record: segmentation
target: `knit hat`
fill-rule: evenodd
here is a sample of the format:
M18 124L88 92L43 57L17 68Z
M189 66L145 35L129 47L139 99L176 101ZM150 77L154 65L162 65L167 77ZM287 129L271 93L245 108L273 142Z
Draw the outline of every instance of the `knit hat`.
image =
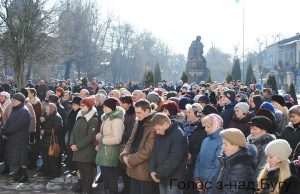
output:
M10 94L8 92L2 91L0 94L0 96L5 96L7 98L5 99L10 99Z
M186 97L182 97L181 99L180 97L179 104L179 109L184 110L186 110L186 106L185 108L186 104L191 104L191 99Z
M55 95L50 95L49 98L49 102L56 103L58 103L59 97Z
M90 111L92 109L95 104L95 100L92 98L90 97L86 97L84 98L80 101L80 105L84 105L88 107Z
M17 100L22 103L24 103L26 98L25 97L22 93L16 93L13 95L13 99Z
M275 101L276 102L279 104L284 107L285 105L285 100L283 96L276 94L271 97L271 101Z
M218 114L218 113L217 109L213 106L209 104L206 104L203 108L202 114L203 112L204 115L208 115L213 113Z
M296 105L292 106L289 110L289 114L293 113L299 116L300 116L300 105Z
M265 148L265 154L268 155L274 156L278 158L279 159L284 160L288 160L288 159L292 152L292 150L289 144L286 140L282 139L276 139L267 144L267 146Z
M197 102L201 103L200 102L207 104L211 103L210 102L210 100L208 96L204 95L200 96Z
M234 108L235 111L238 107L242 112L244 112L242 113L248 114L249 110L249 105L247 103L243 102L240 102L236 104Z
M159 103L160 100L159 97L158 93L154 92L150 92L147 96L147 100L151 103L157 103L155 104Z
M115 98L113 97L109 97L111 98L106 99L103 104L105 106L113 110L114 111L116 110L116 106L119 106L120 105L119 101Z
M64 89L62 87L58 87L56 90L56 92L60 92L62 95L64 93Z
M234 102L236 97L236 92L234 90L228 89L230 90L225 90L223 94L225 95L223 96L225 96L232 102Z
M251 125L253 125L259 128L264 130L268 133L270 133L271 130L272 132L272 123L270 119L264 116L256 116L252 118L249 123Z
M80 104L80 103L82 99L83 98L77 96L73 98L71 102L73 104L81 105Z
M230 128L226 129L220 132L220 135L225 139L231 143L231 144L240 146L241 147L245 147L246 145L246 139L244 135L241 131L241 130L234 128Z
M260 107L260 109L263 109L268 110L275 114L275 110L272 104L268 102L263 102Z

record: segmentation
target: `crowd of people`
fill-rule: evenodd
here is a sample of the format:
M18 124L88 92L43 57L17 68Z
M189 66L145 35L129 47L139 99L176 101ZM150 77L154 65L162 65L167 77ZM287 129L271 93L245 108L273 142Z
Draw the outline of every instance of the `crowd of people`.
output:
M24 183L28 181L27 169L35 169L41 173L38 175L52 179L62 175L62 164L66 164L68 172L78 177L78 183L72 187L73 192L90 193L100 188L93 188L92 184L103 182L104 194L194 194L198 193L219 194L249 194L258 193L265 194L300 193L300 132L300 105L296 105L297 99L293 99L290 94L279 95L274 93L271 88L264 88L259 84L244 85L241 81L234 81L229 83L205 82L188 84L181 81L174 85L163 80L155 87L153 83L147 88L141 89L137 83L108 85L100 84L94 79L85 86L79 81L74 84L69 80L59 82L50 86L42 80L36 85L29 81L26 87L12 94L8 87L0 93L1 117L0 159L6 167L2 174L9 173L14 177L14 181ZM56 155L50 154L50 149L55 141L58 146ZM122 180L124 186L120 192L117 183ZM38 157L42 156L42 166L37 166Z

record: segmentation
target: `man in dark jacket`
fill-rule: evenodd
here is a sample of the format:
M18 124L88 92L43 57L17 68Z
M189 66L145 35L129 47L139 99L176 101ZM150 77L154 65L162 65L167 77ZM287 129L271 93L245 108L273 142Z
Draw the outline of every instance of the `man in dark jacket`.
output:
M29 110L27 108L24 104L25 100L25 96L21 93L17 93L13 95L12 105L13 104L12 111L5 125L2 130L2 134L4 134L7 138L7 142L5 150L5 160L10 167L11 168L19 168L19 171L14 178L14 180L22 183L28 181L27 173L28 153L29 136L30 116Z
M178 187L178 182L185 180L186 176L186 165L188 150L188 146L187 139L182 131L176 122L171 123L171 122L167 115L163 113L157 113L152 119L153 126L156 131L157 135L156 140L149 164L149 172L153 180L159 184L160 193L165 193L167 194L176 193L174 192L183 194L183 190Z
M233 115L234 115L234 108L236 104L236 92L233 90L225 90L223 94L223 95L220 96L220 102L222 106L223 104L223 109L221 113L221 116L224 122L223 126L225 130L228 126L231 120Z

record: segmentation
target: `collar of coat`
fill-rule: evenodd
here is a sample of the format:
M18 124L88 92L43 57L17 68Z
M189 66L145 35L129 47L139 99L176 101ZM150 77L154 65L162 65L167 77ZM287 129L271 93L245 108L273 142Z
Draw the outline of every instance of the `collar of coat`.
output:
M31 99L27 98L28 101L33 105L35 105L40 102L40 99L37 97L35 97Z
M92 111L90 111L86 114L84 116L82 115L82 111L80 110L77 115L76 118L77 121L79 117L83 117L86 118L87 122L97 113L97 111L95 107L94 107L90 110Z
M8 99L4 102L5 103L1 105L1 107L3 110L3 112L7 110L8 106L12 103L10 99Z
M101 116L101 120L104 121L108 119L112 120L116 118L119 118L123 120L124 119L125 111L122 107L118 106L117 106L115 111L114 111L110 113L105 113Z

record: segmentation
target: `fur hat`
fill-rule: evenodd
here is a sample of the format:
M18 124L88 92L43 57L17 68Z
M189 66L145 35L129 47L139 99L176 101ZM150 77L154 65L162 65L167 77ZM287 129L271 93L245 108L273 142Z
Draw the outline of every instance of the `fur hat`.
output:
M288 159L292 152L292 150L289 144L286 140L282 139L276 139L267 144L267 146L265 148L265 154L268 155L274 156L278 158L279 159L284 160L288 160Z
M80 102L81 105L85 105L86 106L91 110L95 104L95 100L93 98L89 97L84 97L86 98L83 98Z
M116 109L116 107L120 105L119 100L113 97L109 97L111 98L106 99L103 104L105 106L113 110L114 112Z
M208 115L214 113L214 114L218 114L218 110L213 106L209 104L206 104L203 108L202 114L203 112L204 115Z
M253 125L259 128L264 130L268 133L270 133L272 130L272 123L270 119L264 116L255 116L257 117L253 117L248 124Z
M81 97L76 96L72 99L71 103L74 104L80 105L80 103L82 99Z
M283 96L276 94L271 97L271 101L275 101L276 102L279 104L284 107L285 105L285 100Z
M12 98L19 101L19 102L24 103L26 98L25 97L22 93L15 93Z
M240 146L241 147L245 147L246 145L246 139L244 135L241 131L241 130L234 128L230 128L226 129L220 132L220 135L225 139L231 143L231 144Z
M244 112L242 113L248 114L249 110L249 105L247 103L243 102L240 102L236 104L234 108L235 111L238 107L242 112Z

